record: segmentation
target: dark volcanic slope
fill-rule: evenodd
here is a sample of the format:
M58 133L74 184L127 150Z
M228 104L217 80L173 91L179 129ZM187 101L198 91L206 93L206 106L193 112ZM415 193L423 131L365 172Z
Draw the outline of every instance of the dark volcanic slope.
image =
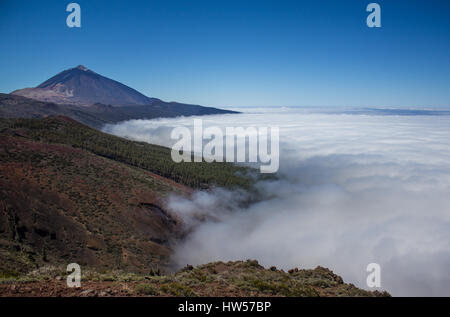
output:
M47 80L35 88L27 88L15 91L11 94L19 95L39 100L64 104L85 105L89 105L96 102L114 105L145 105L153 103L153 99L148 97L125 85L113 80L100 75L80 65L78 67L66 70Z
M119 109L116 109L110 106L98 105L90 107L82 107L78 106L57 104L50 102L44 102L20 96L0 93L0 118L38 118L62 115L67 116L82 123L86 124L92 127L99 128L106 123L113 123L130 119L126 114L121 113Z
M52 102L44 102L16 95L0 93L0 118L39 118L49 116L63 115L95 128L101 128L104 124L111 123L134 119L151 119L161 117L174 117L182 115L186 116L230 113L234 112L219 109L199 106L175 103L168 103L155 99L152 105L116 107L99 103L94 104L88 107L81 106L57 104Z

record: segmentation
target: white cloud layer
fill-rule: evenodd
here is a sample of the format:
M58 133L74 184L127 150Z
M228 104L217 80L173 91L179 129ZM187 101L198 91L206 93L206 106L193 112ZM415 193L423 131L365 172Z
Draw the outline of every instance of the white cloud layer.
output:
M262 182L257 184L269 199L243 209L229 202L240 199L235 194L220 189L210 193L197 193L191 201L173 196L168 206L183 217L193 230L186 240L178 246L174 258L180 265L197 264L218 260L256 259L266 266L274 265L285 270L293 267L312 268L318 265L329 267L346 280L366 289L366 265L373 262L381 264L381 287L398 296L405 295L450 295L450 115L396 115L395 111L383 112L381 116L371 111L359 111L355 113L328 111L317 113L302 109L253 109L243 114L202 117L204 126L237 127L276 125L280 127L280 180L273 182ZM134 120L104 128L107 132L170 147L175 141L170 139L171 127L192 125L193 117L155 120ZM194 216L201 214L208 216L206 221L198 222Z

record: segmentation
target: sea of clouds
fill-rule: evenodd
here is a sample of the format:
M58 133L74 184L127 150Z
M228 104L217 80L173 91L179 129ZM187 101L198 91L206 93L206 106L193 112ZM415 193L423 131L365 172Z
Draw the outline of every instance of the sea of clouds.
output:
M286 270L294 267L313 268L318 265L328 267L343 277L345 281L366 289L367 265L372 262L381 264L381 287L398 296L433 295L450 296L450 116L445 112L379 110L375 109L345 110L329 109L276 108L272 109L241 109L244 113L201 117L205 126L233 127L262 126L278 126L280 130L280 167L278 180L261 182L257 184L267 199L242 209L238 203L246 193L217 189L211 192L198 192L190 199L173 196L169 202L169 208L180 215L193 232L176 249L174 260L181 266L220 260L256 259L264 266L275 266ZM181 117L172 119L134 120L104 127L104 131L137 140L168 146L176 142L170 139L170 133L175 126L193 126L193 117ZM207 215L208 220L199 222L194 215Z

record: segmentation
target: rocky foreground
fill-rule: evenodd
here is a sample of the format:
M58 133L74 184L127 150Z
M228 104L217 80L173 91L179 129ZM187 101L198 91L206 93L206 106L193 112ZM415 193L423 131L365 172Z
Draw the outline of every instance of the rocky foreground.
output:
M6 277L0 278L0 297L55 297L64 296L87 297L108 297L153 296L248 296L329 297L341 296L360 297L380 297L391 296L386 292L361 290L352 284L344 283L341 277L326 268L318 267L312 270L293 269L286 272L273 267L266 269L253 260L232 262L215 262L196 267L188 266L174 274L160 275L159 271L152 271L147 274L138 274L118 272L109 272L83 271L80 288L69 288L66 283L66 273L62 269L53 267L45 267L20 277Z

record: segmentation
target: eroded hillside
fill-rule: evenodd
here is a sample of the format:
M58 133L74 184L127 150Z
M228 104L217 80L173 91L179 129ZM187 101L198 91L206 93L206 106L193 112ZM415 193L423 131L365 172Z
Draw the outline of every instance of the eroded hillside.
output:
M48 264L67 263L74 262L91 267L137 271L164 268L167 264L173 242L182 236L182 225L175 215L171 214L165 209L164 200L170 193L189 194L195 186L227 182L231 184L248 184L246 179L234 175L239 169L228 165L216 172L209 164L178 166L170 160L170 149L126 140L97 131L65 117L56 118L0 120L0 268L3 275L12 275L29 271Z

